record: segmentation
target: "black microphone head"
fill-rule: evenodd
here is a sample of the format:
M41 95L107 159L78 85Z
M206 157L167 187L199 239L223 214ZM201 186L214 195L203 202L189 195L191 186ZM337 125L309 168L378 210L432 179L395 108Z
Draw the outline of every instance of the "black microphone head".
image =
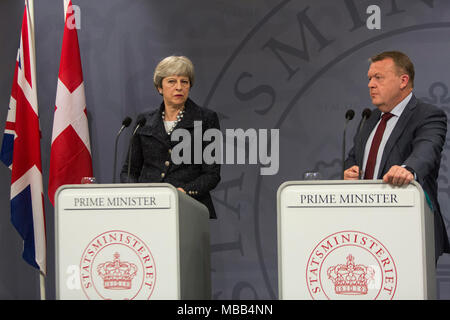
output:
M146 122L146 118L144 117L143 117L139 119L138 118L137 125L140 127L144 126Z
M132 136L134 136L138 129L144 126L146 122L146 118L143 116L139 117L138 116L135 128L133 133Z
M122 124L124 127L127 127L131 124L132 120L131 118L127 116L123 121Z
M348 120L352 120L355 114L354 110L350 109L346 112L345 117Z
M371 114L371 110L369 108L365 108L367 109L364 109L362 113L362 117L367 119L368 118L369 118Z

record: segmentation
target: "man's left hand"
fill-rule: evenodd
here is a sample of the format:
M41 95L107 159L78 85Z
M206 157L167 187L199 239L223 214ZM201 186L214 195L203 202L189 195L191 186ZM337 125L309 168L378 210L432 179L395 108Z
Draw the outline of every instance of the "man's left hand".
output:
M403 167L397 165L393 165L389 170L383 177L383 181L390 184L398 186L406 185L410 183L414 179L414 175L408 170Z

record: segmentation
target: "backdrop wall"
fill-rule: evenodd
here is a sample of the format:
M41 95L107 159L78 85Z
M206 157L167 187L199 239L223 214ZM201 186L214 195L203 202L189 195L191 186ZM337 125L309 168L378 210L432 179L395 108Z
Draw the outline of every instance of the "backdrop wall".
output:
M196 82L190 97L199 104L220 113L222 132L229 128L280 129L279 171L276 175L260 176L260 165L223 165L221 182L213 193L219 220L211 222L212 275L214 299L277 299L276 191L283 181L301 179L305 171L320 171L324 179L339 179L344 113L352 107L358 116L349 124L347 144L349 149L362 110L371 106L367 85L368 58L376 53L387 50L402 50L410 56L416 67L415 94L450 112L450 75L448 62L450 26L450 2L442 0L319 0L257 0L235 1L203 0L191 1L175 0L168 2L148 0L72 0L80 9L81 27L78 31L84 77L94 171L99 183L112 183L114 138L123 118L156 108L161 100L152 83L153 71L158 61L169 54L185 55L191 58L196 68ZM40 0L35 3L37 82L42 138L41 142L44 180L44 190L47 190L51 135L64 20L62 0ZM39 280L36 272L21 259L21 239L9 221L9 169L0 165L0 204L3 209L0 218L0 299L37 299L39 295ZM24 2L15 0L1 0L0 8L0 128L3 132L9 100ZM55 299L54 236L54 210L45 195L48 248L47 298ZM442 161L439 183L440 201L446 224L450 218L449 144L447 139ZM450 261L448 256L442 256L437 270L438 298L450 299ZM381 10L381 29L369 29L365 21L372 16L365 11L371 5L378 5ZM119 144L120 159L124 160L129 132L125 133Z

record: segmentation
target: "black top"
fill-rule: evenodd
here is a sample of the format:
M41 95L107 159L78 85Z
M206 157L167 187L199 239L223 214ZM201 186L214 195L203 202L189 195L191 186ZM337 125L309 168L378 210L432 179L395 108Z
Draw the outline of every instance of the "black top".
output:
M202 144L202 156L204 148L212 142L194 141L194 121L201 121L202 137L205 130L213 128L220 129L217 113L200 107L188 98L185 105L183 118L177 124L174 130L182 128L188 131L190 136L191 159L190 163L173 164L171 157L172 149L179 143L184 141L171 141L171 136L165 131L162 115L164 108L164 103L161 104L160 108L151 112L140 114L137 119L146 118L146 124L137 130L132 142L130 176L128 180L128 155L121 172L121 182L127 182L158 183L163 182L172 184L176 188L181 187L191 196L205 205L209 209L210 218L216 218L214 206L209 192L216 187L220 180L220 164L206 164L201 156L201 164L194 164L194 143Z

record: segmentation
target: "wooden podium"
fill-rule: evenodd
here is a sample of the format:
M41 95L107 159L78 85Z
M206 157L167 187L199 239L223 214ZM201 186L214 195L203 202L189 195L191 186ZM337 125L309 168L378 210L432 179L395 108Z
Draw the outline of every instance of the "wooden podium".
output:
M279 299L436 299L436 292L434 245L434 218L419 184L414 182L405 187L393 187L380 181L293 181L284 183L279 187L277 195Z
M211 299L209 216L207 208L202 204L166 183L157 184L102 184L66 185L59 188L56 194L55 216L56 270L56 299Z

